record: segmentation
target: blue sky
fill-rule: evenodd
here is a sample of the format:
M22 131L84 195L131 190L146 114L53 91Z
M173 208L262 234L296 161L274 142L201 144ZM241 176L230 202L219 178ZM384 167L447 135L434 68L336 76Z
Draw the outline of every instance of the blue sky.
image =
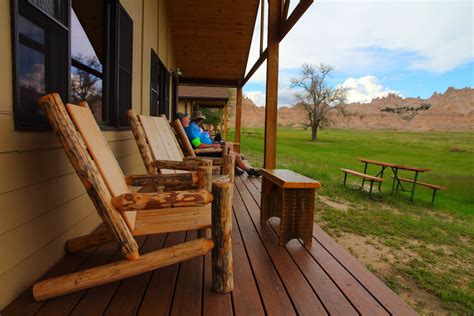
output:
M441 1L420 0L416 1L403 0L395 1L317 0L280 45L279 105L292 105L294 92L289 87L290 79L298 75L299 69L303 63L318 64L322 62L332 65L336 69L328 83L334 86L341 84L352 89L348 101L359 102L368 102L373 98L393 93L406 97L415 97L428 98L435 92L443 93L449 87L461 88L474 86L474 56L473 39L474 35L473 8L472 2L463 0ZM244 87L244 93L259 105L264 105L265 79L265 64ZM259 31L254 36L248 69L258 57L258 51ZM259 30L258 21L255 29ZM292 1L294 7L297 1Z

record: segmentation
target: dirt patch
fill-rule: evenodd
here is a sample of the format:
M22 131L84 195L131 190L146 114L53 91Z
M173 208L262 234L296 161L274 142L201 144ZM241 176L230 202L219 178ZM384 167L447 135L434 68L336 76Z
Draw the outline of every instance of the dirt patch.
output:
M438 315L448 315L449 311L444 308L439 298L432 294L418 287L414 281L404 277L397 271L396 267L404 264L420 256L416 251L403 247L396 249L387 246L373 237L366 237L344 232L340 232L338 236L334 236L338 243L348 250L360 261L373 272L382 280L391 280L392 284L395 282L397 291L399 292L399 296L412 306L421 314L429 315L433 314Z
M347 212L351 206L350 206L349 202L344 201L340 202L336 202L329 199L329 197L325 196L319 195L319 200L325 204L335 209L342 211Z

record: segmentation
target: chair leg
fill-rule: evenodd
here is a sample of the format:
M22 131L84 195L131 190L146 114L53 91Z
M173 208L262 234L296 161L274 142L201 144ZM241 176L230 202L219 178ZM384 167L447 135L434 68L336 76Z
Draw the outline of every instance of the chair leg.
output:
M152 252L144 255L133 261L129 260L123 260L97 267L42 281L37 283L33 287L33 295L36 301L39 301L73 292L108 283L130 277L190 259L195 257L204 255L213 248L213 241L205 239L198 239Z
M233 183L213 183L212 188L213 197L212 208L212 238L215 246L212 252L212 283L214 291L221 293L227 293L233 290L233 268L232 245L232 207L233 187Z

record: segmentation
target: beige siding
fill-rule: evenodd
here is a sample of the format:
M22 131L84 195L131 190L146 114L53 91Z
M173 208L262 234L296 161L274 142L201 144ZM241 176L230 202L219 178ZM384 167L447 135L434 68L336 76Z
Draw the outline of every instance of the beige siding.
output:
M18 132L13 129L12 96L13 95L10 16L10 1L0 1L0 78L2 93L0 100L0 206L0 254L0 310L30 285L64 255L65 240L89 233L100 224L100 219L55 136L49 132ZM134 22L132 106L139 113L149 114L150 74L150 49L154 48L169 70L173 67L172 48L169 42L169 30L167 25L165 1L145 0L121 0L124 6ZM121 167L126 174L146 172L131 132L127 131L116 132L108 131L104 133Z

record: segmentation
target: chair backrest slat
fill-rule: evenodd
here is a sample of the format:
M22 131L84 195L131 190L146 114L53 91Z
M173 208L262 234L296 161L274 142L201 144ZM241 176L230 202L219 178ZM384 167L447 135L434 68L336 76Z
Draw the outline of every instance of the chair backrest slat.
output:
M142 124L143 130L149 144L154 160L162 160L183 161L183 155L169 124L169 123L165 117L154 117L142 115L139 115L139 120ZM160 172L165 174L170 173L184 173L187 171L161 169Z
M64 150L68 157L72 165L85 187L88 194L96 207L97 211L109 230L113 235L115 240L119 245L122 252L128 258L138 258L138 247L129 227L124 219L112 205L109 190L105 184L96 164L88 151L84 146L81 136L77 131L58 94L50 94L41 98L39 102L47 116L53 130L58 137Z
M82 103L79 105L67 104L66 107L70 115L82 137L87 147L90 154L94 160L112 196L118 196L125 193L131 192L125 181L125 177L114 155L105 138L100 130L90 109L86 103ZM133 230L136 218L136 212L125 212L124 216L129 226Z

